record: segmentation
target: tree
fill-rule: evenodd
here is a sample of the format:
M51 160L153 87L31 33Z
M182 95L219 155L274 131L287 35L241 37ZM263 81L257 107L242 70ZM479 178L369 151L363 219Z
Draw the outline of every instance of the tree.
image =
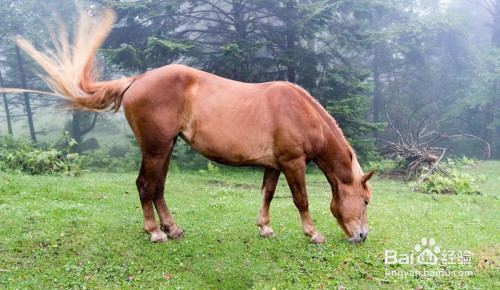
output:
M186 39L176 38L172 35L172 31L180 25L175 13L183 1L162 1L156 0L152 1L124 2L116 0L107 0L103 1L97 1L111 7L117 11L118 17L117 24L106 40L104 47L101 51L110 64L118 64L121 68L142 73L150 69L169 64L173 62L191 51L193 47Z
M26 92L23 93L24 97L25 107L27 115L31 138L35 143L36 141L36 135L34 127L33 118L33 114L32 114L30 101L29 94ZM26 77L23 65L23 62L19 47L15 46L16 57L19 71L20 75L21 85L23 89L27 89L27 84Z
M455 13L463 15L468 24L463 26L463 31L467 33L468 47L471 52L467 63L473 68L468 71L469 83L463 93L449 111L449 115L458 119L462 127L467 128L468 132L479 136L491 145L492 157L498 158L500 153L500 145L498 141L500 134L500 126L497 113L499 94L498 83L500 76L500 1L494 0L471 0L454 4L451 8ZM489 149L484 145L481 150L485 152Z
M368 108L366 100L371 90L366 84L369 74L351 67L352 49L362 49L368 45L367 35L363 34L364 11L370 1L362 1L361 5L351 1L288 0L284 1L240 0L190 0L165 3L154 1L145 3L109 1L118 11L120 25L112 32L104 53L111 63L120 64L121 68L136 69L140 72L172 62L183 60L191 65L227 78L249 82L277 80L287 80L302 85L325 106L344 108L343 112L331 109L339 123L349 126L358 126L358 130L345 130L358 151L374 150L373 140L363 142L364 134L376 130L377 126L364 121ZM340 91L333 90L340 86L346 87ZM152 7L156 8L155 12L147 13ZM139 30L139 34L129 32ZM374 155L368 152L365 156Z
M258 6L258 1L250 0L237 1L209 0L190 0L187 6L177 12L181 20L187 24L186 28L178 29L176 33L179 37L187 38L197 45L189 62L212 73L231 79L249 82L263 81L268 74L273 62L265 52L265 48L268 43L262 29L262 23L272 17L263 8Z
M2 41L0 49L3 53L5 60L3 65L6 69L5 75L2 75L9 87L19 87L26 89L44 90L45 88L42 81L35 74L33 65L29 59L25 60L23 54L11 39L18 35L23 35L33 41L38 45L48 45L47 39L50 39L49 32L42 29L33 29L33 27L43 27L46 19L52 16L54 12L59 12L69 18L72 13L66 13L73 8L72 12L74 12L74 3L68 0L58 1L54 0L44 1L25 0L23 1L3 1L0 11L1 26L0 31L6 40ZM29 131L32 140L37 141L33 117L36 111L36 106L41 106L45 107L48 103L46 97L40 98L36 95L25 93L22 105L26 114ZM9 108L4 95L4 103L6 110ZM10 109L8 120L12 120ZM14 102L14 106L19 104Z
M13 135L10 112L6 93L2 93L4 103L4 107L6 115L6 120L8 128L8 134ZM4 84L1 69L0 72L0 87L4 87Z

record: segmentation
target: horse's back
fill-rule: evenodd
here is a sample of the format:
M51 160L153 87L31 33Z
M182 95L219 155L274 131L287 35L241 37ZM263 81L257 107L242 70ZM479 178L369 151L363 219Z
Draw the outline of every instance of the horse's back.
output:
M142 124L147 123L156 130L175 131L199 153L218 162L234 165L256 165L274 167L279 167L277 156L290 155L311 154L318 142L317 138L321 130L321 121L316 112L292 84L281 82L274 82L254 84L238 82L222 78L202 71L179 65L173 65L151 71L139 77L123 98L125 112L134 131L134 119L139 118Z

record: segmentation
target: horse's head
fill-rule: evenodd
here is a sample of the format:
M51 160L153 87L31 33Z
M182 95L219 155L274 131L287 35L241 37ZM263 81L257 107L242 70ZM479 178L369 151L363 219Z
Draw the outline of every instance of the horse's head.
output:
M371 199L371 191L368 182L376 170L374 170L364 175L361 174L351 182L345 183L338 181L335 190L334 190L330 208L333 214L342 228L349 237L349 242L357 242L364 241L368 235L367 212L367 207Z

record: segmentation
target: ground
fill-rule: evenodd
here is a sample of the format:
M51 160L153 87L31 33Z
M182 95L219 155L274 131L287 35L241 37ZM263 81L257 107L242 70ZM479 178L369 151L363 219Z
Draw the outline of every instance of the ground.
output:
M167 179L167 202L178 224L185 229L185 238L164 244L152 244L142 229L142 216L135 186L136 173L110 173L88 172L79 177L47 176L30 176L19 173L2 173L13 181L0 180L0 288L103 288L118 288L129 287L194 289L201 288L252 288L263 289L304 288L337 289L341 285L349 289L368 288L468 288L500 288L500 281L500 162L484 162L477 166L461 169L481 175L477 184L483 195L441 195L433 199L429 194L407 193L410 185L397 180L374 178L372 182L373 196L368 213L370 232L367 242L360 244L350 244L329 211L331 194L325 178L313 169L307 176L311 215L318 228L327 237L326 245L313 245L302 235L300 220L283 177L279 182L276 196L271 206L271 224L278 237L269 239L261 238L255 224L260 204L260 187L262 173L255 169L209 172L172 172ZM414 253L416 244L420 245L421 251L439 246L440 252L472 252L471 262L456 261L447 265L441 259L437 265L405 264L385 265L384 260L386 250L408 255ZM434 247L422 243L422 238L435 239Z

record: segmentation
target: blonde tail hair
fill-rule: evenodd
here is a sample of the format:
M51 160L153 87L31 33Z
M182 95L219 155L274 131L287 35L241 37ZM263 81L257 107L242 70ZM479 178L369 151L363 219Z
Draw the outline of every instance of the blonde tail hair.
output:
M61 24L57 37L52 31L51 36L55 51L48 50L44 53L39 51L28 41L20 36L16 40L17 45L22 49L40 65L47 74L40 76L53 92L44 92L21 89L0 89L5 92L33 92L58 96L67 100L70 109L79 109L93 111L118 111L121 105L123 95L133 82L135 78L131 77L102 82L98 81L98 75L95 65L95 55L110 31L116 19L115 13L107 8L99 21L94 22L85 12L80 12L79 20L75 30L74 43L70 45L68 34Z

